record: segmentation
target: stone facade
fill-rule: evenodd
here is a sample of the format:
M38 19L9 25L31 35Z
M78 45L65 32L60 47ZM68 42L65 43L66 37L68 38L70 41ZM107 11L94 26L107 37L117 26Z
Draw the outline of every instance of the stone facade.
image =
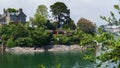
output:
M9 24L11 22L15 23L19 23L19 22L24 24L25 22L26 24L26 16L22 10L21 8L15 12L8 12L7 10L3 9L4 14L3 12L2 16L0 13L0 24Z

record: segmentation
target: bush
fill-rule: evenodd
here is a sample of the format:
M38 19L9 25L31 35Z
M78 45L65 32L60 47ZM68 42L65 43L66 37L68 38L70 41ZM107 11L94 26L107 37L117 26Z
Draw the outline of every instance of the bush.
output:
M60 34L62 35L58 34L60 35L55 35L54 38L55 45L56 44L70 45L75 44L74 39L75 38L64 35Z
M49 44L52 38L52 34L47 32L43 29L41 28L37 28L39 29L35 29L33 32L32 37L33 41L34 39L33 44L39 46L44 46Z
M9 47L15 47L16 46L16 42L12 40L14 39L11 38L9 39L8 40L6 46Z
M84 34L80 39L80 45L88 45L93 44L93 39L92 35L88 34Z
M22 47L26 47L24 46L29 47L33 46L33 42L32 38L28 37L24 37L22 38L23 37L17 39L17 45Z

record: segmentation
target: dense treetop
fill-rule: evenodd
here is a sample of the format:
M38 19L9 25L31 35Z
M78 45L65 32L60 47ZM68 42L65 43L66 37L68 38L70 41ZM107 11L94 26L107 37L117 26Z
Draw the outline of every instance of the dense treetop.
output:
M52 14L56 16L57 15L58 15L63 12L69 14L70 14L70 11L66 5L62 2L58 2L54 3L54 4L50 6Z
M94 23L87 19L83 18L81 18L77 23L77 27L83 31L87 33L94 34L96 31L96 25Z
M12 12L17 12L17 10L13 8L8 8L7 11L11 13Z

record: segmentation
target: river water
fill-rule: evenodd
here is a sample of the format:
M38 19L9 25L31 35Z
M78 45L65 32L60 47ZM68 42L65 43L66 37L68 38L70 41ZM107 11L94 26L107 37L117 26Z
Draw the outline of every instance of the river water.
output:
M94 68L95 65L88 60L84 60L83 57L85 54L89 54L88 52L78 51L70 51L68 52L45 52L41 53L27 54L13 54L7 53L1 54L0 52L0 68L40 68L40 66L41 64L47 67L48 68L52 68L50 67L54 68L55 66L55 65L59 64L62 66L59 68Z

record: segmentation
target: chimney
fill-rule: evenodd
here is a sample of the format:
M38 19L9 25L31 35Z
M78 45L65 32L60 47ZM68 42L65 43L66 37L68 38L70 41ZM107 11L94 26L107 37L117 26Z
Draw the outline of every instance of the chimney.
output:
M3 10L4 13L6 13L5 7Z
M23 13L23 12L22 8L19 8L19 12L22 13Z

